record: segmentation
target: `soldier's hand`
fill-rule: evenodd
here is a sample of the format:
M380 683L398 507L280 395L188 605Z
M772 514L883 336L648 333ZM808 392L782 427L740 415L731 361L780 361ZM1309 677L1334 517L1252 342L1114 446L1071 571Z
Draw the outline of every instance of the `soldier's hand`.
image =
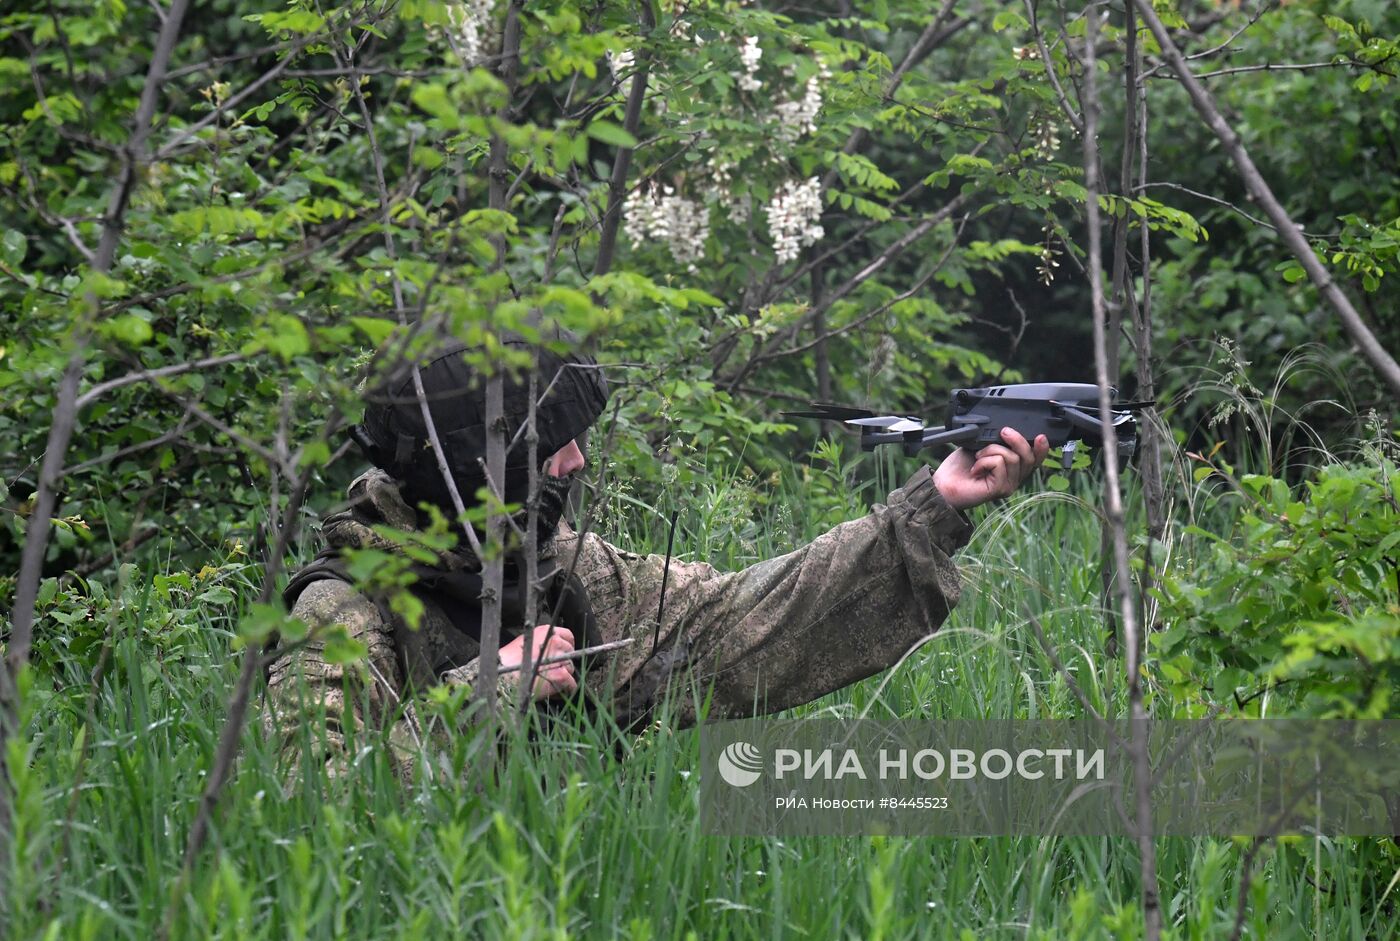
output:
M568 654L575 650L574 636L570 630L561 626L546 625L541 625L503 646L498 654L501 667L519 667L524 663L525 642L531 643L531 670L536 675L531 698L538 700L573 691L577 688L576 661L572 660L538 666L541 660ZM515 675L524 676L522 670Z
M1006 444L990 444L973 454L965 448L958 448L939 465L934 475L934 483L949 505L961 510L1007 496L1016 490L1044 460L1049 450L1048 439L1043 435L1036 437L1033 447L1015 428L1002 428L1001 439Z

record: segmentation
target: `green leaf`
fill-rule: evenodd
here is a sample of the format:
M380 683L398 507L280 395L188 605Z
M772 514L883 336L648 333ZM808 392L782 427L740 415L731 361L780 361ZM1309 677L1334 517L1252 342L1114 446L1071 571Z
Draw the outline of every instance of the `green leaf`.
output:
M367 656L368 648L363 642L355 638L351 637L341 628L328 636L323 644L322 655L326 664L347 665L361 661Z
M27 248L27 241L22 232L11 229L5 231L3 237L0 237L0 260L11 266L18 266L23 259Z
M1029 30L1029 23L1019 11L1007 9L1000 12L995 16L992 22L992 28L994 32L1000 32L1013 26L1021 30Z
M392 334L398 325L393 321L384 318L363 316L355 316L350 318L351 323L362 333L371 344L377 347L382 345Z
M436 118L454 126L459 120L459 113L443 85L434 83L423 83L415 86L411 96L413 103L421 109Z
M151 341L154 332L151 326L146 320L135 314L126 314L107 322L102 329L104 334L124 345L131 346L141 346Z
M55 578L47 578L42 581L38 590L35 603L41 608L51 604L57 595L58 589L58 580Z
M284 611L277 605L262 603L253 603L239 623L238 634L241 641L246 644L261 645L265 643L282 628L287 617ZM233 593L221 588L219 590L228 593L231 599ZM199 598L204 599L203 593Z
M231 590L223 586L215 585L203 591L196 596L196 600L205 604L218 606L225 605L233 601L235 596Z
M444 164L445 158L436 148L425 146L417 146L413 152L413 162L417 165L429 170L437 169Z
M617 124L602 119L598 119L589 123L586 129L588 136L602 143L619 147L635 147L637 143L635 137Z

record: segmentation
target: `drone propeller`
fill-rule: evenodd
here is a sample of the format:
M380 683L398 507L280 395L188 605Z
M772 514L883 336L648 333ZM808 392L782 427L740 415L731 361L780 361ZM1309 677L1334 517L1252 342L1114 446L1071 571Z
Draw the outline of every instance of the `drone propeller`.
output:
M922 422L912 418L900 416L889 415L847 420L845 424L866 428L878 428L888 432L903 432L921 430L925 427Z
M813 403L812 409L797 411L785 411L781 413L784 417L805 418L813 418L826 420L843 421L872 418L876 417L876 413L869 409L847 406L835 403L820 403Z
M880 429L884 431L901 433L923 430L924 423L912 416L887 414L881 415L869 409L841 405L833 403L814 403L812 410L786 411L782 413L785 417L804 418L814 418L841 422L861 429L863 434L870 434L866 429Z
M1105 426L1098 415L1090 413L1073 406L1062 403L1051 403L1060 406L1064 418L1069 421L1071 425L1085 431L1101 434ZM1110 424L1115 427L1133 421L1130 412L1114 410L1114 420Z

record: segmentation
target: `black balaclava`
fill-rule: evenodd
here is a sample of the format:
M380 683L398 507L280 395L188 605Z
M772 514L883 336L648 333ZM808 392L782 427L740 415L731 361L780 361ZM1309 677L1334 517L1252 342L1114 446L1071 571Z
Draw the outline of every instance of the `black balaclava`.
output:
M375 359L379 381L365 394L366 408L362 424L350 430L368 459L396 479L409 506L428 501L453 518L456 512L433 452L419 402L415 394L411 365L399 350L382 350ZM448 337L418 357L420 375L434 426L464 506L474 506L476 491L486 483L480 464L486 457L486 431L484 423L485 377L463 359L473 345ZM541 462L585 432L603 411L608 395L607 385L594 359L579 353L558 354L542 347L538 350L536 430L538 435L537 456ZM528 448L522 433L515 439L528 417L530 392L527 372L505 373L503 401L507 446L504 499L523 505L527 503L529 474ZM541 543L552 536L564 509L574 475L562 478L540 475L537 532ZM523 338L506 336L503 345L528 347ZM561 331L551 331L548 339L573 340Z

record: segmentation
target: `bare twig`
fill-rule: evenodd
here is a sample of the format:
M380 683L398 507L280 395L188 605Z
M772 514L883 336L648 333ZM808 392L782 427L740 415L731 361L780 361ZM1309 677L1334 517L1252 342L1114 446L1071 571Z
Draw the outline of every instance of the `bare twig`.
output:
M1362 63L1357 63L1347 60L1312 63L1263 63L1222 69L1210 72L1200 73L1194 76L1198 79L1206 79L1244 73L1256 72L1309 71L1326 68L1347 67L1361 67Z
M232 353L168 366L132 372L119 377L96 384L77 399L76 407L80 409L109 392L137 383L159 378L166 378L190 372L242 361L248 357L241 353Z
M1239 171L1250 193L1277 229L1283 241L1322 296L1333 309L1347 334L1393 393L1400 394L1400 365L1383 347L1342 290L1319 260L1297 226L1289 216L1253 162L1239 137L1223 116L1213 98L1192 72L1149 0L1132 0L1188 94L1197 112L1221 142Z
M228 707L211 768L187 840L179 878L176 882L157 938L168 939L178 901L177 891L186 884L195 862L205 843L219 796L232 768L242 733L253 686L263 660L258 645L250 643L243 648L239 675ZM289 498L270 553L258 602L265 605L272 600L282 561L298 523L302 505L313 470L309 467L301 470L293 482ZM334 418L327 426L328 430L337 424Z
M527 500L524 551L525 572L524 627L527 631L536 628L538 609L538 516L541 480L539 467L537 418L538 408L538 349L533 349L528 385L528 409L524 427L527 456ZM523 717L533 698L533 688L538 669L545 662L533 663L533 643L523 643L521 668L528 681L520 685L516 712ZM551 624L548 630L552 633L555 627Z
M829 330L802 344L757 356L752 361L755 365L804 352L831 338L837 337L855 330L876 317L886 312L895 305L916 295L940 272L959 243L961 235L970 217L964 214L947 248L937 261L914 285L877 307L840 326ZM821 303L823 313L829 307L830 303Z
M4 670L0 670L0 752L19 712L14 679L27 663L32 640L36 598L67 450L77 423L79 388L98 303L89 295L87 309L68 338L72 351L59 382L53 415L17 579L12 614L12 630ZM95 272L110 271L125 225L125 215L132 192L149 157L147 144L164 79L188 5L188 0L173 0L166 19L158 35L128 141L121 151L121 162L103 222L102 233L92 267ZM4 815L9 805L0 805L0 833L7 832L8 822Z
M1135 297L1133 280L1127 277L1125 284L1133 319L1132 340L1136 359L1137 385L1135 399L1156 401L1155 363L1153 349L1151 245L1149 225L1140 226L1139 260L1142 289L1141 299ZM1155 580L1155 543L1163 538L1166 531L1161 437L1154 421L1144 421L1139 442L1139 471L1141 476L1148 527L1148 540L1144 551L1145 569L1148 579ZM1148 91L1142 77L1143 52L1135 37L1132 69L1138 73L1135 100L1135 114L1129 119L1136 125L1135 138L1137 148L1137 187L1147 186L1149 169L1148 120ZM1150 630L1156 619L1151 614L1153 601L1148 590L1153 582L1147 581L1144 586L1145 603L1143 629ZM1129 30L1135 32L1138 28L1132 5L1128 4L1126 17Z
M608 652L619 649L634 643L635 638L625 638L615 641L576 649L567 653L541 659L534 662L533 668L568 662L595 654ZM502 666L498 668L498 675L531 670L532 666L528 657L529 645L525 646L527 654L520 664L512 666ZM527 696L532 684L521 684L523 693Z
M1238 206L1226 200L1190 188L1178 183L1162 181L1140 183L1134 191L1139 192L1152 188L1170 188L1221 206L1239 215L1255 225L1277 232L1277 227L1265 220L1261 219L1246 212ZM1338 237L1338 233L1319 233L1302 231L1303 236L1319 239L1334 239Z
M1085 121L1073 108L1058 78L1051 55L1038 22L1035 0L1024 0L1025 5L1045 73L1055 93L1062 111L1076 132L1082 135L1085 130Z
M501 550L505 544L507 520L498 501L488 502L486 517L486 539L498 551L482 560L481 618L479 640L479 680L474 695L482 703L489 722L496 714L496 691L501 628L505 560ZM486 378L484 412L487 478L504 483L506 463L503 371L498 368ZM509 121L517 94L523 0L511 0L506 11L502 33L500 77L507 91L495 117L503 123ZM508 144L500 134L492 134L487 169L489 207L500 212L508 212ZM507 247L504 237L495 237L496 255L493 271L505 269Z
M1160 941L1162 918L1152 826L1152 777L1140 667L1140 648L1136 606L1133 597L1124 511L1118 469L1118 440L1112 421L1112 401L1106 330L1099 200L1098 112L1096 50L1098 15L1092 8L1086 15L1083 146L1088 230L1088 265L1093 313L1093 338L1100 417L1104 425L1102 448L1105 482L1105 516L1112 530L1117 598L1125 645L1132 742L1130 753L1134 767L1135 825L1140 858L1145 936L1148 941Z
M1276 5L1277 0L1265 0L1246 23L1233 32L1226 40L1214 47L1186 57L1189 59L1208 58L1228 49L1239 37L1256 23L1262 16Z
M607 205L603 218L600 242L593 271L595 277L607 273L612 268L626 185L634 148L629 146L618 147L612 168ZM649 78L651 54L649 43L656 24L652 0L641 0L639 7L640 24L642 29L643 48L637 57L627 101L623 124L624 130L635 139L638 131Z
M825 297L820 311L810 311L804 318L754 353L733 376L725 380L725 387L731 389L743 382L757 365L766 359L780 343L789 341L817 312L823 312L844 298L906 251L922 237L957 211L967 201L965 194L959 194L943 207L923 219Z

